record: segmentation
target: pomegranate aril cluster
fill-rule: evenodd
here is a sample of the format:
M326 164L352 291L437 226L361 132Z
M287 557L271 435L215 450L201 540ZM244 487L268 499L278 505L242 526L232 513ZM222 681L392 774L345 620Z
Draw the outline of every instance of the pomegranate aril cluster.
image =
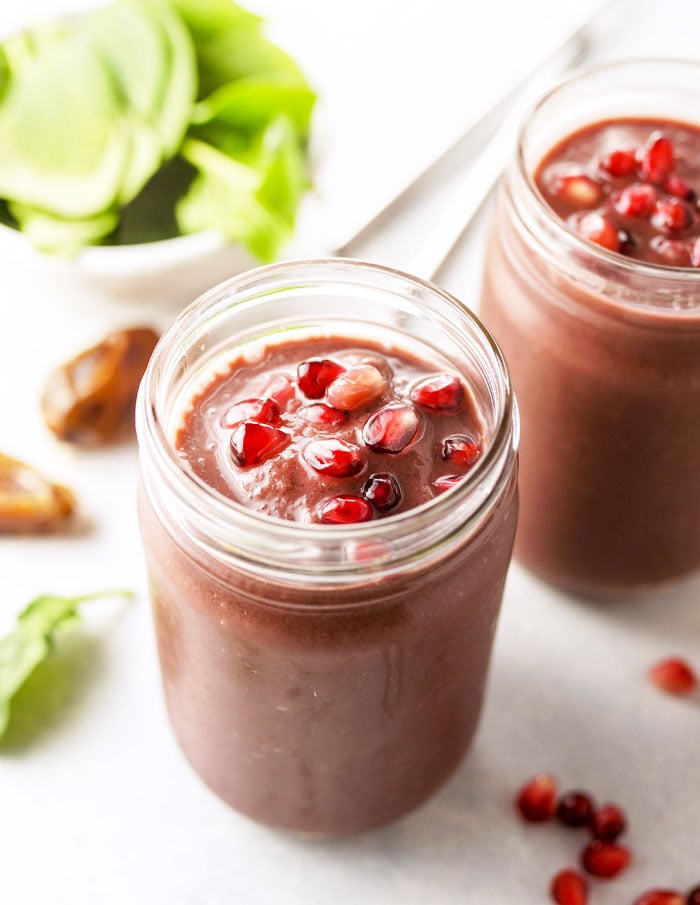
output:
M548 178L547 189L568 212L564 215L574 230L587 239L611 251L633 257L642 250L642 243L646 242L652 259L668 266L685 267L700 267L700 211L695 190L677 170L679 164L673 144L669 138L657 131L652 133L644 146L613 149L591 164L586 173L583 167L571 172L554 171ZM651 239L640 227L644 222L651 227Z
M607 803L598 807L586 791L572 790L559 795L557 781L551 774L537 774L521 788L515 799L516 808L523 819L531 823L541 823L554 818L569 829L585 829L591 837L579 854L580 869L564 868L553 877L550 884L550 897L558 905L586 905L589 901L589 883L586 877L609 881L626 870L632 862L631 851L618 840L626 832L627 822L624 812L617 804ZM660 888L649 890L635 899L632 905L700 905L700 886L684 894L678 891Z
M262 394L232 402L222 419L222 427L232 430L230 444L233 461L241 470L258 466L287 449L286 456L297 455L309 474L318 476L319 480L344 481L336 494L323 498L316 510L317 521L327 524L353 524L391 513L405 501L405 493L391 464L420 440L429 424L435 468L444 472L430 479L432 495L438 495L458 483L481 455L481 439L475 432L451 433L441 425L455 425L454 417L467 409L467 394L460 378L448 373L426 374L407 385L404 377L395 388L391 366L380 357L356 363L356 355L347 363L341 354L340 359L319 356L299 362L295 375L273 374ZM473 428L465 414L465 429Z

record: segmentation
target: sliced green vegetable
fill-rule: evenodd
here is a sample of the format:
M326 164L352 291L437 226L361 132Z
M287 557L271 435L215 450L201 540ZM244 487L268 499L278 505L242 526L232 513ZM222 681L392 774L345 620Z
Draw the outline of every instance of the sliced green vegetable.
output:
M44 252L67 256L75 255L86 244L93 244L111 234L119 223L119 213L114 209L98 215L91 219L69 220L54 216L44 211L17 203L9 202L9 211L14 219L36 248Z
M11 79L0 112L0 196L68 218L91 217L109 208L117 199L130 154L130 136L122 115L122 104L99 55L82 37L73 37L49 42L40 49L31 65L26 65L17 79Z
M39 249L70 255L85 245L101 242L153 241L180 232L215 228L265 260L273 258L293 228L297 204L308 185L305 148L315 97L296 62L262 34L262 20L230 0L117 0L108 7L64 18L8 38L0 47L0 213L22 229Z
M0 737L6 730L9 722L11 701L15 694L34 670L49 654L55 641L61 633L76 626L80 620L79 607L85 602L104 597L130 597L132 592L121 590L95 593L72 598L41 596L32 601L18 617L15 629L0 640Z

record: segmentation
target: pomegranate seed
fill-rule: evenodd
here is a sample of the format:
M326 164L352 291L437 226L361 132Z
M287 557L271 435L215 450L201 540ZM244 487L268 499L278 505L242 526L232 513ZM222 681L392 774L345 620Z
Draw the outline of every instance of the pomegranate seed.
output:
M330 384L328 388L327 395L328 402L337 408L348 411L353 411L362 407L378 398L386 389L386 382L380 371L372 365L364 364L351 367Z
M294 384L289 377L283 374L277 374L272 379L268 385L263 395L272 399L279 405L280 409L286 409L289 403L295 396Z
M618 230L618 240L619 250L621 254L629 255L633 252L636 246L636 243L631 233L627 230L623 228Z
M367 420L363 428L363 440L368 447L376 451L396 454L400 452L411 442L418 432L419 424L418 416L412 406L404 405L391 405L377 411Z
M241 467L249 467L259 464L279 452L287 446L291 439L289 434L271 425L254 421L245 421L236 427L230 438L230 445L234 461Z
M700 885L691 890L687 895L687 905L700 905Z
M522 817L528 822L542 822L550 819L555 812L557 788L555 778L548 774L538 774L521 789L516 799L516 805Z
M606 155L600 162L600 168L615 177L622 177L630 175L635 171L637 164L635 149L627 150L615 150Z
M686 897L676 891L656 889L644 893L635 900L634 905L686 905Z
M592 834L595 839L610 842L615 840L625 831L627 824L625 815L621 808L617 805L608 803L602 806L596 811L591 820L590 826Z
M309 442L304 449L302 458L316 471L327 476L340 478L353 476L360 472L364 466L364 459L358 447L345 441L337 439L320 439Z
M438 493L442 493L459 483L464 479L465 475L442 475L433 482L432 486Z
M617 231L610 221L598 213L589 213L580 219L576 225L579 233L585 238L612 251L619 251L619 244Z
M471 437L467 435L460 435L457 434L449 436L443 440L442 447L442 459L464 467L469 466L473 464L479 456L480 449L476 441Z
M633 183L613 195L612 202L615 209L621 216L640 218L648 216L653 208L658 196L655 187L642 183Z
M698 685L698 678L696 674L686 661L679 658L670 658L656 664L649 670L649 677L654 684L665 692L675 695L682 696L692 693Z
M650 244L653 249L659 256L664 264L671 266L682 267L689 267L692 263L692 251L689 244L680 240L657 237L652 240Z
M589 825L594 813L594 807L593 802L590 796L582 792L573 791L565 794L560 800L557 807L556 814L559 821L565 825L571 827L580 827Z
M550 889L552 899L559 905L586 905L588 898L588 884L581 874L572 869L565 869L556 874L552 881Z
M651 224L658 230L667 234L681 231L690 225L690 214L683 201L676 198L665 198L656 202L651 216Z
M623 846L616 843L594 839L587 845L582 854L581 861L585 870L596 877L608 879L616 876L627 868L631 860L631 856L629 850Z
M692 266L696 267L700 267L700 238L695 241L692 249L691 256L691 262Z
M316 399L324 397L327 387L346 369L341 365L329 359L322 359L316 358L306 360L298 365L297 372L297 382L299 387L308 398Z
M687 200L694 200L694 193L687 182L676 173L671 173L664 182L664 187L667 192L677 197Z
M438 374L424 378L414 385L410 393L411 401L422 407L438 413L451 414L457 412L462 408L465 396L463 386L459 379L452 375L446 374Z
M275 425L280 423L280 407L274 399L254 397L236 403L228 409L224 417L223 426L227 428L232 428L244 421L249 420Z
M586 175L580 174L557 176L554 183L554 190L561 200L577 208L597 206L602 197L602 189L598 182Z
M297 413L303 420L313 424L331 427L337 427L347 421L347 413L322 403L315 403L300 408Z
M645 179L661 185L672 172L675 165L673 146L670 141L657 132L653 132L644 150L640 166L642 174Z
M321 521L330 524L349 524L367 521L372 518L373 512L371 504L360 496L349 494L334 497L326 500L319 506L318 513Z
M402 491L398 480L392 475L388 473L373 473L367 480L362 488L361 493L378 511L383 512L393 509L399 504L402 498Z

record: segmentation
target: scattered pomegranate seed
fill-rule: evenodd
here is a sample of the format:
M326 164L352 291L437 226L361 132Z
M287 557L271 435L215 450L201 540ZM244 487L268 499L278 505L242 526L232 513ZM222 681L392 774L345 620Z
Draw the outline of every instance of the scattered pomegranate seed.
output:
M327 399L329 403L337 408L348 411L354 411L377 399L386 389L386 382L380 371L372 365L364 364L351 367L331 383L327 391Z
M521 789L516 798L516 805L522 817L529 822L542 822L550 819L555 813L557 789L555 778L548 774L538 774Z
M388 473L372 473L363 486L361 492L364 498L371 502L376 509L381 512L389 511L397 506L403 497L401 487L396 477Z
M691 262L692 266L696 267L700 267L700 238L695 241L691 253Z
M584 174L558 175L554 182L554 190L561 199L577 208L597 206L602 197L602 187L595 180Z
M657 190L652 186L641 183L633 183L613 195L612 202L615 209L621 216L640 218L648 216L651 212L658 196Z
M676 173L671 173L667 178L663 186L667 192L677 197L687 200L693 200L694 193L688 183Z
M593 839L582 852L581 863L585 870L596 877L608 879L616 876L627 868L631 860L631 854L627 848L616 843Z
M377 411L366 421L363 430L363 440L368 447L376 451L396 454L400 452L411 442L418 432L419 424L418 416L412 406L398 404L387 406Z
M636 170L637 162L635 149L629 149L625 150L616 150L611 152L601 159L600 164L600 168L614 177L622 177L630 175Z
M657 237L652 240L650 244L652 248L659 256L664 264L679 267L689 267L692 263L692 251L689 244L681 240L677 240L666 238Z
M298 365L297 372L297 384L304 394L309 398L315 399L322 398L327 388L345 369L342 365L330 359L322 359L316 358L306 360Z
M438 413L451 414L460 410L464 402L464 389L459 379L451 374L438 374L424 378L414 385L410 393L411 401L422 407Z
M594 813L594 805L590 796L583 792L573 791L567 793L561 797L557 806L556 815L559 821L565 825L571 827L580 827L587 826L590 822Z
M235 428L230 439L230 445L234 461L241 467L249 467L259 464L284 449L289 443L291 438L289 434L280 429L269 424L252 421L244 421Z
M667 198L656 201L651 215L650 222L659 231L669 234L681 231L690 225L690 214L684 202L676 198Z
M263 395L276 401L279 406L282 410L286 409L290 401L295 398L295 390L293 382L287 375L281 374L277 374L272 379L268 385Z
M627 824L625 815L621 808L615 804L609 803L600 807L594 814L590 823L591 832L595 839L610 842L615 840L625 831Z
M318 507L318 513L321 521L330 524L349 524L367 521L372 518L373 512L371 504L360 496L350 494L337 496L326 500Z
M314 470L326 476L343 478L355 475L361 471L365 463L360 449L356 446L345 441L334 439L320 439L310 441L303 450L303 458Z
M348 417L346 412L321 403L315 403L300 408L297 413L302 419L310 423L330 427L336 427L346 422Z
M588 898L588 885L583 876L573 869L565 869L556 874L552 881L550 889L552 899L559 905L586 905Z
M692 693L698 685L698 678L695 672L686 661L679 658L670 658L656 664L649 670L649 677L655 685L666 692L675 695L682 696Z
M585 238L612 251L619 251L619 243L617 231L610 221L597 212L593 212L586 215L577 221L576 226L579 233Z
M662 185L673 170L675 165L673 146L669 140L665 138L658 132L653 132L644 150L640 165L642 175L649 181Z
M452 474L448 475L444 475L437 478L432 485L435 490L439 493L444 492L463 481L465 475L455 475Z
M634 901L634 905L686 905L686 897L676 891L656 889L644 893Z
M700 885L691 890L687 895L687 905L700 905Z
M476 441L471 437L467 435L459 435L455 434L449 436L443 440L442 447L442 458L450 463L465 466L469 466L473 464L479 456L480 449Z
M253 397L238 402L231 406L223 417L223 427L232 428L244 421L249 420L276 425L280 423L280 407L274 399L268 398Z

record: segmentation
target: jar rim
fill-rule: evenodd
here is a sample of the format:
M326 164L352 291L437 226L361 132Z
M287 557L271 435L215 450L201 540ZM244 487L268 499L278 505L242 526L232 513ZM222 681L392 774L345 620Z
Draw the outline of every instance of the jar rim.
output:
M207 509L206 515L221 525L233 522L244 531L263 532L270 543L292 541L323 546L328 537L337 545L363 540L382 541L417 532L464 505L466 500L503 459L505 450L517 448L518 432L517 411L508 367L500 347L478 317L455 298L437 285L397 269L356 259L327 257L280 262L256 268L228 279L209 290L188 306L165 332L157 345L141 384L137 406L137 430L140 444L156 452L160 474L193 510ZM355 274L375 275L422 288L469 322L476 336L480 337L502 388L500 409L484 455L458 484L423 504L386 518L342 526L299 522L279 518L255 511L217 491L185 467L168 437L159 408L157 377L176 344L182 347L183 338L234 291L244 294L240 302L246 301L245 293L269 279L289 273L290 279L303 271L318 278L331 277L331 271L347 277ZM475 519L490 501L487 495L471 514Z
M536 117L563 92L586 79L610 72L629 70L640 66L655 67L668 71L672 68L690 67L697 72L700 85L700 61L680 58L649 57L594 64L581 67L558 80L556 84L531 105L523 117L518 134L515 155L517 173L536 207L538 215L543 218L558 240L570 247L572 251L589 256L593 260L603 262L621 275L628 274L636 278L661 279L686 283L690 281L700 286L700 268L675 266L629 258L599 245L573 231L554 211L543 196L527 166L525 149L529 130ZM627 301L624 306L637 310L650 310L663 307L647 300L645 305ZM673 310L680 317L698 317L698 306ZM700 129L700 118L697 125Z

